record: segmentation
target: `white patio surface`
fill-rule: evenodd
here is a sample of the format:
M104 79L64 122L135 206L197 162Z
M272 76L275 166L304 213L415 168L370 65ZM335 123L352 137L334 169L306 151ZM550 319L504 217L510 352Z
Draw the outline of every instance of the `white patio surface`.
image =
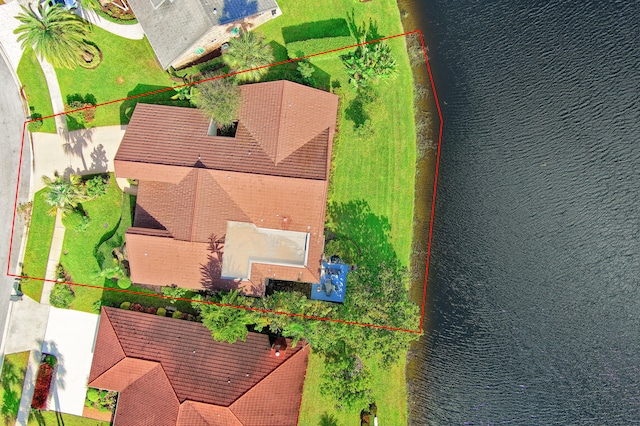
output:
M72 131L63 135L43 133L32 133L34 159L33 160L32 186L31 190L35 192L44 187L42 180L43 174L53 178L53 172L57 171L61 174L67 175L73 173L82 175L100 173L114 170L113 160L125 132L126 126L116 125Z
M48 324L41 352L54 354L58 360L58 364L51 389L47 409L78 416L82 416L88 381L93 355L95 338L97 331L99 316L95 314L51 307Z

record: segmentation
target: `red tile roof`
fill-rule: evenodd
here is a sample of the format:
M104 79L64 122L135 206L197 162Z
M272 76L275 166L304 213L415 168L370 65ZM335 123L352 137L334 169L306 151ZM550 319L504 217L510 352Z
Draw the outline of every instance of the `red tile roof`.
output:
M337 100L335 95L286 81L241 86L243 101L240 110L238 132L235 138L207 136L209 121L194 109L138 104L115 159L116 175L140 180L134 224L126 236L132 279L135 283L158 285L175 285L196 289L240 288L246 294L262 296L266 277L295 281L318 282L324 243L324 224L332 139L335 131ZM212 260L208 242L211 237L224 238L228 221L249 222L261 228L281 229L309 233L307 265L303 268L254 263L248 280L236 282L220 279L216 264L221 258Z
M88 386L120 391L115 419L115 425L236 425L295 425L300 404L309 348L303 344L287 349L281 358L270 357L270 344L268 336L250 332L245 342L231 344L215 342L206 328L202 324L130 311L103 307Z

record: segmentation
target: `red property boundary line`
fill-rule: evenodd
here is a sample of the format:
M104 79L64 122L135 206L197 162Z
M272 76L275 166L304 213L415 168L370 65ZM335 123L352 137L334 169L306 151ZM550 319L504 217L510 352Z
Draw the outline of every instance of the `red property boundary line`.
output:
M170 297L155 293L147 293L122 289L111 288L71 282L62 282L35 277L14 274L10 273L10 265L17 212L20 178L22 167L24 146L26 129L29 122L44 120L90 108L95 108L102 106L173 90L177 88L199 84L203 82L232 76L243 73L298 61L363 45L415 34L419 36L439 119L439 128L436 159L435 167L427 251L421 308L420 325L418 330L414 330L368 323L308 315L212 302L208 301L201 303L280 315L367 327L418 334L422 334L424 325L425 309L431 252L439 167L443 129L443 120L435 85L421 30L412 31L381 38L374 40L287 60L242 71L235 72L198 81L161 89L120 99L109 101L92 106L55 114L36 119L26 120L23 124L21 149L20 149L12 225L6 275L15 278L54 282L109 291L191 302L193 299Z

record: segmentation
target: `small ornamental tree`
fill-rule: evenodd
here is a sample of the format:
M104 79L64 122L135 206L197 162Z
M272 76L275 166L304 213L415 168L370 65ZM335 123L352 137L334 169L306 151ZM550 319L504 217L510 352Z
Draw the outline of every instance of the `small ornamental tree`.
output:
M52 379L56 363L55 358L51 355L47 355L45 360L40 364L37 378L31 405L32 408L38 410L42 410L46 408L46 406Z
M65 179L56 172L54 172L54 178L52 179L46 176L42 177L46 190L45 200L51 207L48 213L54 217L59 210L63 218L76 209L79 203L86 199L86 194L79 175L70 175L68 180Z
M191 100L195 106L204 112L207 116L211 117L218 127L231 126L237 117L241 102L241 96L240 91L237 85L232 79L219 77L212 80L206 81L194 88Z
M376 43L366 44L359 46L353 51L345 55L340 56L349 76L349 80L352 86L356 89L378 83L379 79L395 78L397 75L397 65L389 47L385 42L378 42Z

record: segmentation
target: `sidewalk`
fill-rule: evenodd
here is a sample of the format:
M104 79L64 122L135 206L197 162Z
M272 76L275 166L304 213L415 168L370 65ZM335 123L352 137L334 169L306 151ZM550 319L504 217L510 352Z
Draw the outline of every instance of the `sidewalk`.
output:
M100 16L95 11L84 9L80 4L76 12L76 13L83 18L93 24L107 31L127 39L141 40L144 36L144 31L139 23L133 24L120 24L112 22Z
M57 277L57 265L59 264L65 235L65 228L62 222L62 216L60 211L57 211L52 241L48 258L47 266L45 275L45 279L50 281L44 281L41 295L40 304L45 305L50 305L49 298Z
M47 61L43 58L36 56L44 73L44 74L49 90L54 114L60 114L65 112L64 102L62 98L62 94L54 67ZM60 135L66 134L67 130L66 115L57 115L54 117L56 125L57 133Z

